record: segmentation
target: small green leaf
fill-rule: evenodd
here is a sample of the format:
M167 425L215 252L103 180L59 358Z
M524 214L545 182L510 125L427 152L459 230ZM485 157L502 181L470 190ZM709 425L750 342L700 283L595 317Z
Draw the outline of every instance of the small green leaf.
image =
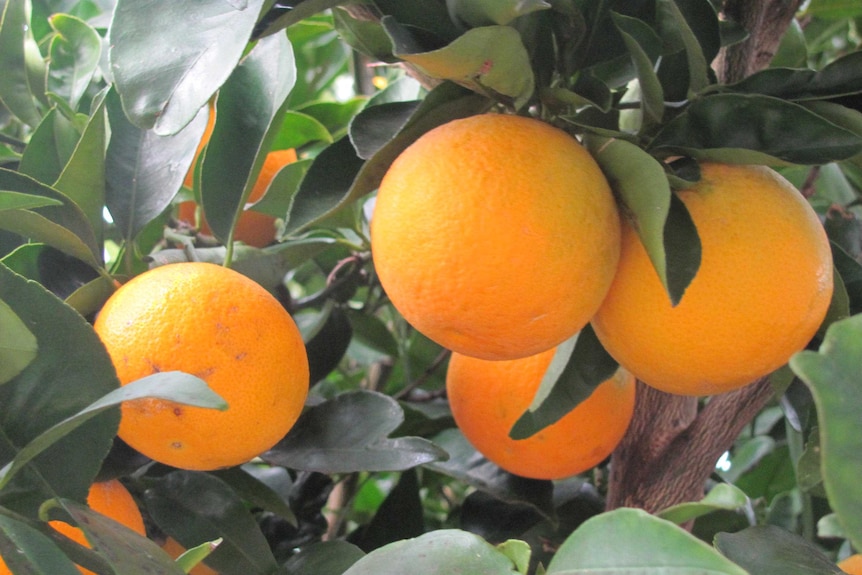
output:
M365 160L370 159L407 125L422 102L417 100L404 102L393 102L367 107L353 118L349 127L349 136L358 156Z
M698 0L694 2L680 2L676 0L658 0L656 4L657 19L659 20L662 37L670 40L674 48L684 50L688 73L688 97L690 98L708 86L711 82L709 63L718 51L720 45L718 23L718 19L713 8L707 0Z
M799 352L790 359L790 367L810 388L814 397L819 423L823 481L830 504L844 526L848 537L856 547L862 548L862 501L857 497L858 479L862 474L862 439L858 432L859 414L856 406L862 405L862 352L862 315L856 315L831 325L818 352L808 351Z
M474 27L493 25L506 25L519 17L537 11L551 9L551 4L546 0L447 0L446 3L451 16L469 26Z
M439 529L413 539L404 540L386 545L371 552L360 559L342 574L345 575L391 575L407 573L414 575L450 575L454 573L469 573L473 575L514 575L518 572L509 558L479 536L465 531L446 529Z
M73 123L56 108L52 108L45 115L42 120L33 132L29 142L22 155L19 171L47 185L54 184L72 153L81 135Z
M26 464L67 435L98 415L110 409L118 407L122 402L148 398L156 398L177 403L205 408L225 410L228 406L223 399L212 391L202 379L180 372L161 372L141 379L114 390L75 414L55 424L36 437L17 453L14 459L0 470L0 490L4 487Z
M558 421L590 396L595 388L614 374L618 367L617 362L610 357L601 345L590 325L587 325L574 337L560 344L530 406L514 424L508 435L513 439L525 439Z
M690 155L696 158L723 161L735 160L741 163L759 163L767 156L780 161L804 164L819 164L849 158L862 151L862 137L819 116L801 105L768 96L735 94L716 94L694 100L684 111L666 124L649 145L651 151L665 155ZM732 157L721 153L727 150L750 150L750 153Z
M759 525L734 533L719 533L715 539L715 545L720 552L752 574L761 575L785 575L790 574L823 575L844 574L841 570L814 545L804 538L772 525Z
M319 120L309 115L297 111L289 110L283 115L281 126L272 143L272 149L281 149L298 148L311 142L320 142L331 143L333 139L329 131Z
M247 208L258 212L267 214L277 218L284 218L290 211L299 188L313 160L309 159L304 159L288 164L280 169L270 183L263 197Z
M709 491L701 501L683 503L669 507L659 512L657 516L677 524L682 524L686 522L719 510L735 510L750 504L749 500L745 493L733 485L725 483L719 483Z
M177 566L181 568L184 573L190 573L193 568L201 563L205 559L220 545L223 540L221 537L211 542L206 542L188 549L175 559Z
M224 83L242 56L261 10L264 0L246 0L236 7L223 0L200 0L192 3L127 0L118 0L109 32L110 44L109 58L117 92L121 95L123 109L133 125L143 129L153 128L158 135L175 134L193 120L215 91ZM154 46L166 47L157 57L141 57L152 52Z
M64 203L57 199L17 192L0 190L0 210L6 210L31 209L46 206L56 206L61 205Z
M642 100L641 107L645 124L649 125L661 122L664 111L664 96L662 87L654 67L661 50L661 40L650 27L640 20L624 16L616 13L612 13L612 18L625 43L637 73Z
M76 110L94 75L98 68L101 54L101 39L97 32L83 21L71 15L58 13L48 19L55 32L49 47L49 55L47 89L65 99L72 109Z
M497 545L497 549L511 560L515 564L517 571L523 575L528 573L531 555L531 549L529 544L525 541L512 539Z
M425 52L410 35L408 31L390 17L383 17L382 22L393 43L395 55L419 68L433 78L453 81L481 94L509 101L516 108L520 108L531 98L534 88L534 80L528 54L517 31L509 26L490 26L471 29L443 48Z
M862 51L855 51L837 58L819 71L803 68L769 68L756 73L735 84L727 85L721 89L742 93L767 95L787 100L799 101L824 99L856 94L862 92Z
M7 571L35 573L49 573L53 575L77 575L81 573L72 561L44 534L33 527L4 515L0 515L0 552L6 565ZM24 571L27 567L31 571Z
M595 516L582 524L560 546L547 568L546 575L574 575L578 573L671 573L690 575L704 574L717 575L749 575L746 571L721 555L713 548L676 525L638 509L622 508Z
M402 470L446 458L446 453L428 440L417 437L402 437L391 439L387 436L404 421L403 410L393 398L379 393L367 391L346 392L333 399L307 409L284 439L261 456L265 461L293 469L312 471L329 474L363 470L367 471Z
M33 334L9 306L4 301L0 300L0 384L10 381L28 366L35 358L38 352L38 342Z
M44 63L34 40L30 26L31 12L31 0L4 1L0 22L0 70L4 70L0 77L0 99L6 108L26 124L35 127L41 122L41 115L34 98L43 98L45 90L44 79Z

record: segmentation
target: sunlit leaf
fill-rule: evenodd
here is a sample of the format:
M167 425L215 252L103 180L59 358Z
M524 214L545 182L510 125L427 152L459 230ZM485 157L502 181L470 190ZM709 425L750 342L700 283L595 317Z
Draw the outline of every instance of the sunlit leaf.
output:
M0 300L0 347L0 384L8 382L26 368L35 358L38 352L38 342L33 334L9 306L4 301Z
M690 502L678 504L660 511L657 516L677 524L682 524L693 519L721 510L735 510L749 504L749 499L744 492L730 484L724 483L719 483L709 491L703 499L697 502Z
M717 575L749 575L746 571L721 555L713 548L676 525L639 509L622 508L595 516L579 526L557 550L546 571L547 575L574 575L578 573L618 573L635 572L649 574L676 573L690 575L705 573Z
M116 88L122 99L122 108L135 126L143 129L154 128L156 134L166 135L178 132L191 121L231 73L242 55L263 5L263 0L248 0L236 5L222 0L200 0L192 3L151 0L118 0L109 32L110 44L109 58ZM151 57L154 46L165 47L156 57Z
M862 347L862 315L856 315L831 325L818 352L802 351L790 359L790 367L810 388L814 396L819 422L823 482L831 505L846 530L848 538L857 546L862 548L862 502L855 494L858 490L858 479L862 474L862 439L858 432L859 415L858 406L862 404Z

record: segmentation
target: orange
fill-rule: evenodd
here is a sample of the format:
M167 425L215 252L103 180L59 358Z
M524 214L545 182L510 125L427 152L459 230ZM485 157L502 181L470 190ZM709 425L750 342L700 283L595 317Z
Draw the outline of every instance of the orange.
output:
M536 119L498 114L486 114L453 121L427 132L397 157L381 181L371 222L371 248L379 280L397 310L419 331L436 342L459 353L489 360L516 359L548 350L580 330L598 308L612 280L618 258L620 239L619 217L610 187L592 156L570 135Z
M109 298L95 321L95 329L106 346L123 385L158 372L178 370L200 377L230 405L226 411L198 408L158 399L144 399L123 403L119 437L145 455L166 465L195 470L209 470L242 464L273 446L292 427L302 410L309 386L309 366L302 337L292 318L271 294L246 276L230 269L207 263L177 263L154 268L130 280Z
M175 559L187 550L174 539L169 536L161 548L170 556ZM199 563L189 571L189 575L218 575L218 573L203 562Z
M632 418L635 398L635 379L622 368L609 379L599 385L590 396L560 420L527 439L515 440L508 437L512 426L530 405L555 352L552 349L530 357L506 361L489 361L453 353L448 368L446 382L447 395L455 422L468 441L489 460L513 474L538 479L557 479L575 475L593 467L609 456L623 436Z
M820 325L829 306L833 288L831 251L825 232L815 212L797 190L785 179L768 167L710 164L703 164L700 183L679 193L693 219L702 243L702 265L677 306L673 308L632 226L624 224L622 253L618 271L607 297L591 322L607 351L638 378L659 390L682 395L709 395L739 388L780 367L807 344Z
M240 216L234 231L234 239L256 247L265 247L274 241L277 231L275 218L267 214L246 209ZM248 199L249 204L258 201L265 193L278 171L286 165L298 160L294 149L271 151L265 159L258 177ZM180 203L178 209L178 219L193 225L197 218L197 206L196 202L189 200ZM199 219L199 231L204 234L212 235L212 231L202 213ZM191 170L185 184L190 187Z
M856 554L848 557L837 564L839 568L849 575L862 575L862 554Z
M119 480L114 480L96 483L91 486L88 494L87 503L91 509L116 521L145 537L146 531L142 516L133 497ZM56 520L50 522L51 527L80 544L89 547L90 546L82 530L62 521ZM0 575L11 575L11 572L0 557ZM93 572L83 568L78 569L84 574L93 575Z

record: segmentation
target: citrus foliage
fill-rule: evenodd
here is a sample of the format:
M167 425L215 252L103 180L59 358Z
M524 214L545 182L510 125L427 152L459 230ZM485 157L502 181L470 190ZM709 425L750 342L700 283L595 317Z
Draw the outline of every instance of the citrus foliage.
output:
M715 57L758 33L718 14L719 0L580 1L436 0L428 2L308 0L298 2L205 0L181 2L11 0L3 4L0 25L0 529L0 552L14 572L75 574L75 562L99 572L182 572L172 558L180 547L206 556L206 567L225 574L447 573L454 564L477 573L567 573L593 569L728 573L838 573L836 561L861 550L858 433L862 284L859 201L862 179L860 9L851 3L811 0L785 30L772 66L725 83ZM398 156L439 126L484 114L526 116L554 127L599 165L630 239L644 246L644 263L663 302L681 310L710 266L711 241L685 197L710 178L710 165L769 165L802 192L825 226L835 273L830 308L802 330L782 321L771 327L796 355L769 363L774 396L727 446L725 456L699 482L703 500L683 501L657 514L603 508L614 485L607 458L575 476L551 482L508 473L483 457L456 426L444 392L448 352L384 290L372 256L373 200ZM223 405L193 373L163 372L127 384L91 325L119 285L172 262L220 263L252 279L280 304L257 325L287 311L300 328L311 378L306 406L290 432L217 470L193 471L154 462L117 438L121 402L165 400L220 415ZM423 286L437 297L431 311L467 316L483 299L457 306L442 288L478 274L498 248L490 265L516 275L519 262L558 257L554 247L531 250L515 237L482 235L456 212L441 216L436 201L402 217L391 250L413 257L444 234L470 261L430 269L414 258ZM560 344L535 393L512 415L510 437L527 438L588 404L593 390L616 371L616 352L594 333L584 317L544 346ZM745 265L757 258L757 274L779 283L766 303L779 305L815 272L796 266L813 241L795 227L770 245L719 272L728 285L743 284ZM561 151L548 137L495 160L501 178L487 189L437 191L474 217L496 191ZM523 307L540 294L552 294L541 313L559 314L583 280L564 266L548 276L534 268L495 305L502 311ZM147 537L122 529L86 504L91 483L121 477L148 521ZM485 127L450 161L411 177L423 185L448 171L454 182L464 177ZM273 241L238 243L243 214L265 214ZM92 551L54 537L49 522L63 517L84 528ZM178 217L183 201L200 205L212 234L198 234ZM719 326L692 324L677 343L658 343L672 357ZM768 210L743 226L766 234L779 216ZM549 220L581 205L565 198L542 210ZM527 177L554 189L556 170ZM297 153L270 173L268 156ZM268 427L265 408L242 425ZM213 450L227 451L231 441L211 436ZM520 199L514 211L526 212L535 202ZM598 245L610 249L614 239L603 233ZM188 312L202 323L212 310ZM410 235L430 221L425 237ZM446 217L460 220L444 233ZM153 342L130 345L134 354ZM175 321L180 309L158 319Z

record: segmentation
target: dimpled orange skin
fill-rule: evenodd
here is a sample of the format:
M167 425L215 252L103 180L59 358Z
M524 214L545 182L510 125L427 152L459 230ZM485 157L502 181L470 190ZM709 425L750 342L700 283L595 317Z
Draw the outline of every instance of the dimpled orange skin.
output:
M607 297L591 323L608 353L644 382L668 393L699 396L720 393L742 387L782 366L813 337L829 307L833 287L831 250L825 233L815 212L794 186L768 167L703 164L701 182L678 194L691 214L702 243L702 262L699 270L677 306L673 308L634 230L627 223L623 227L623 246L619 269Z
M862 575L862 554L856 554L848 557L837 564L840 569L841 569L849 575Z
M200 377L230 405L226 411L197 408L154 398L123 403L119 437L148 457L174 467L196 470L209 470L242 464L273 446L293 426L302 409L309 386L308 362L303 340L292 318L272 295L254 281L233 270L207 263L181 263L157 267L132 279L109 298L95 322L95 328L107 348L123 385L157 372L180 370Z
M560 420L529 438L521 440L510 439L509 433L513 425L529 406L553 357L555 348L531 357L508 361L488 361L453 353L448 368L446 385L449 402L456 424L471 444L488 459L507 471L521 476L539 479L558 479L574 475L590 469L609 456L623 436L632 418L635 399L635 380L626 370L619 369L613 377L600 384L588 398Z
M91 509L111 518L145 537L146 533L145 525L141 514L133 497L119 480L111 480L93 484L89 490L87 502ZM90 546L82 530L67 523L58 520L49 522L52 527L66 536L84 546ZM0 575L11 575L11 572L0 557ZM87 575L94 575L92 571L79 567L80 572Z
M248 245L261 248L271 244L275 239L277 231L275 218L267 214L248 209L241 214L234 230L234 240L241 241ZM294 149L271 151L265 159L257 179L248 199L248 203L254 203L261 199L279 170L285 166L297 160L297 155ZM189 200L180 203L178 207L178 218L194 226L197 216L197 206L196 202ZM212 235L212 231L204 216L200 213L199 220L199 232L208 235ZM185 184L188 188L192 186L193 170L189 171ZM212 129L208 129L205 135L207 140Z
M398 311L420 332L443 346L465 355L494 360L527 357L556 346L586 324L603 299L617 264L620 238L619 217L608 182L589 153L566 133L536 119L488 113L448 123L423 135L394 161L380 185L371 222L371 243L375 266L384 289Z

